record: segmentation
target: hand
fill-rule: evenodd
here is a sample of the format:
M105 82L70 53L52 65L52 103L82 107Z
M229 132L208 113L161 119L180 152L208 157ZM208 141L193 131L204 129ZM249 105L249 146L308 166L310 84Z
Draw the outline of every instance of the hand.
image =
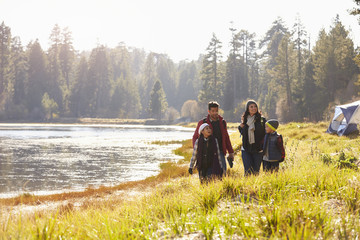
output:
M233 157L232 159L229 155L227 159L230 167L231 169L233 166Z
M191 168L189 168L188 171L191 176L193 173L193 169Z

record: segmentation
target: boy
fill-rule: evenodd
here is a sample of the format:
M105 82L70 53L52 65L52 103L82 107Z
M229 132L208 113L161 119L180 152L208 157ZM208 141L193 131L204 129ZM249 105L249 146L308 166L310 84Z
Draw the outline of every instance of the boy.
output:
M278 121L274 119L270 119L272 120L268 120L265 124L265 129L266 133L264 138L263 153L264 154L263 159L263 169L266 173L268 171L273 172L273 171L277 172L279 169L279 163L284 161L285 156L285 152L283 144L283 140L282 135L278 134L276 131L279 125Z
M213 136L212 131L208 123L204 123L198 128L199 138L195 141L193 153L190 163L189 173L192 174L194 165L196 161L196 167L199 173L199 176L201 183L205 182L213 178L217 177L221 178L223 173L223 166L220 155L220 151L219 147L218 140Z

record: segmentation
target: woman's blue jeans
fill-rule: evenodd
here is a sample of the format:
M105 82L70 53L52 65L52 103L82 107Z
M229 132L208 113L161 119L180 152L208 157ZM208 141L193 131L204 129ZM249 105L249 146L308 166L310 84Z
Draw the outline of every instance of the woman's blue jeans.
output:
M263 155L262 153L256 152L253 153L242 150L242 158L245 172L245 176L253 174L257 175L259 173L262 161Z

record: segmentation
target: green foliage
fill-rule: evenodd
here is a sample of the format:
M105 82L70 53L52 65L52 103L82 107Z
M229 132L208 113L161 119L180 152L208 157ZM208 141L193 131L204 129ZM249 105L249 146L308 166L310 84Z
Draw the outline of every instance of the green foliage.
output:
M206 114L206 103L211 100L217 100L221 105L228 120L238 121L243 112L243 102L250 98L257 100L264 115L269 118L278 118L284 122L309 120L318 121L330 117L329 109L335 104L348 102L358 95L359 87L358 77L360 61L348 31L337 16L329 31L321 30L312 47L299 18L291 29L288 29L281 18L275 20L263 38L259 39L245 29L237 30L233 25L230 29L232 35L229 53L221 52L222 43L214 33L205 52L198 60L189 61L185 60L175 63L166 55L125 46L122 42L114 48L97 46L89 52L77 54L72 44L72 32L67 28L62 28L56 24L49 37L50 47L44 51L37 40L30 43L24 51L19 38L11 36L11 29L3 23L0 26L0 111L1 119L39 120L44 118L41 101L45 92L58 104L59 117L148 118L154 113L149 110L150 96L157 80L161 83L169 109L161 110L161 119L166 111L173 119L187 100L197 99L198 110L197 115ZM23 109L25 105L26 109L22 115L12 109ZM192 115L193 120L198 120L199 116ZM228 58L222 60L224 53ZM158 108L155 116L159 117Z
M48 120L52 120L57 113L58 115L58 106L56 102L52 99L51 100L47 92L43 95L42 102L42 106L44 110Z
M198 98L201 103L206 104L210 101L215 100L221 99L222 95L222 81L221 74L220 61L222 56L220 50L222 46L221 41L217 38L215 34L213 34L212 38L207 48L207 52L203 60L202 69L201 68L200 78L202 82L202 89L200 90Z
M153 87L152 91L150 95L150 99L149 108L150 116L156 118L160 120L163 118L163 115L166 110L168 105L167 104L166 97L161 84L160 81L156 81Z
M332 157L328 154L326 153L321 155L321 161L328 165L331 164L332 164L338 168L341 169L353 169L357 170L358 168L357 164L358 160L358 159L353 156L349 155L346 155L344 151L342 149L340 152Z

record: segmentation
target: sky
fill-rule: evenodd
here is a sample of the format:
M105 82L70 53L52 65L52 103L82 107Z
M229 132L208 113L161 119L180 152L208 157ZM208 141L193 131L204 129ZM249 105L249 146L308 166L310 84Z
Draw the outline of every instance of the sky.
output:
M258 39L262 38L277 18L281 17L288 28L292 27L296 18L300 18L311 39L313 46L317 38L319 32L323 27L327 32L338 14L345 28L351 31L350 35L356 46L360 46L360 26L356 16L349 15L348 10L356 6L353 0L304 0L300 1L280 0L259 0L255 1L243 0L94 0L0 0L0 22L11 28L12 36L19 36L25 47L29 42L38 39L44 51L48 48L50 34L56 23L62 28L68 27L72 33L74 46L77 51L91 50L100 44L110 47L114 47L121 43L125 43L125 45L159 53L167 54L175 62L182 60L196 60L201 53L205 53L214 32L223 45L223 56L227 56L232 32L228 31L231 26L239 30L244 29L251 33L255 33Z

